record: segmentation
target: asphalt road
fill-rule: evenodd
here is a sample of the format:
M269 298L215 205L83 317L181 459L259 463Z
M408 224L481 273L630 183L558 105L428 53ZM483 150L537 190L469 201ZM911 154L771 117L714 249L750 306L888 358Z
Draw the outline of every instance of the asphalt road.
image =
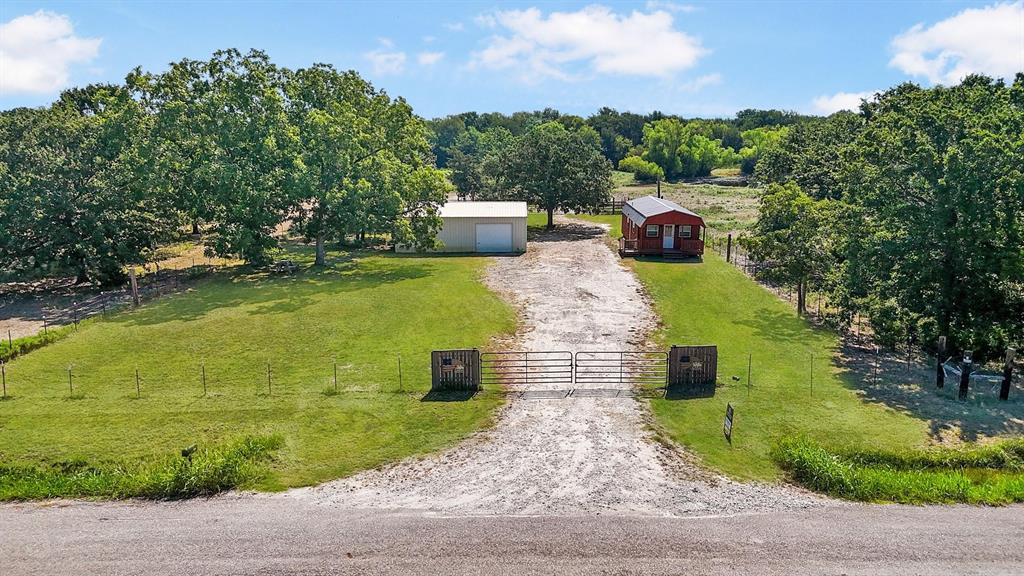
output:
M1024 507L988 508L963 507L841 506L827 509L724 517L667 518L635 516L531 517L434 517L412 512L355 511L273 497L233 496L173 503L55 503L0 506L0 572L6 576L36 574L542 574L1024 574Z

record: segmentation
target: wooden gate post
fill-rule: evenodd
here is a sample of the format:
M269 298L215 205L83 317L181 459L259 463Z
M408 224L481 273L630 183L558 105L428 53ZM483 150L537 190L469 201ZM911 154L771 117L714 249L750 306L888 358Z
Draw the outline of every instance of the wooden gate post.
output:
M461 349L459 350L436 350L431 352L431 370L432 374L431 389L435 391L476 391L480 389L481 369L479 349Z
M727 237L726 259L727 263L731 262L732 246L732 235L730 232Z
M1008 400L1012 377L1015 355L1015 349L1009 348L1006 353L1003 375L1003 379L1001 385L999 398L1004 401Z
M681 394L685 397L714 396L717 379L717 346L677 346L673 345L669 351L667 372L668 384L668 389Z
M129 275L131 291L132 293L133 305L137 307L140 305L140 300L138 290L138 286L136 274L133 266L129 268Z
M961 400L966 399L968 393L970 376L972 369L971 351L965 351L963 361L961 367L961 374L959 392L959 397Z
M946 336L940 336L938 339L938 345L936 355L937 355L936 362L936 370L935 379L937 388L943 388L944 384L945 374L943 365L944 361L943 358L946 353Z

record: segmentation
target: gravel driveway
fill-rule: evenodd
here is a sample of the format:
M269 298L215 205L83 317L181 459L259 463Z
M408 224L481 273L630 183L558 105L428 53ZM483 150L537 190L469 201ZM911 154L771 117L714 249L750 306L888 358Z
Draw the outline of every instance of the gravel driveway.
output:
M494 427L439 455L405 461L312 488L289 491L287 497L348 508L401 509L426 511L447 515L565 515L610 513L672 516L755 512L826 505L822 500L791 487L735 483L694 466L686 454L653 441L648 430L649 413L645 401L630 398L574 397L562 399L513 398L500 414ZM563 220L561 229L532 240L528 253L519 257L496 258L487 275L487 284L521 309L521 329L511 349L536 351L640 349L656 321L638 280L603 242L604 228Z

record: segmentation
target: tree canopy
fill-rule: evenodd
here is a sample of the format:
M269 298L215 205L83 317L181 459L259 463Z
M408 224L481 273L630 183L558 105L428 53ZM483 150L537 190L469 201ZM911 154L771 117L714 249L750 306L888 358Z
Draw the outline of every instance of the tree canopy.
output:
M549 228L553 226L553 212L557 209L568 211L587 211L610 199L611 186L611 163L602 156L599 148L586 131L570 131L558 122L548 122L537 127L521 137L510 150L505 170L509 186L507 197L526 200L537 205L547 212L547 224Z
M288 225L317 246L317 264L324 264L324 243L357 232L386 232L394 242L432 248L440 221L436 214L451 188L443 172L434 167L426 125L402 99L393 99L352 72L340 72L324 64L293 71L275 65L264 52L216 51L208 61L183 59L158 74L135 69L121 86L94 86L66 91L56 103L45 109L18 109L0 113L0 270L75 274L81 282L119 283L128 264L140 261L159 244L182 234L184 226L199 234L210 253L261 263Z
M824 269L818 282L848 321L853 313L867 314L880 340L890 343L913 337L929 344L939 335L946 335L954 346L990 356L1008 345L1021 346L1024 333L1024 74L1018 74L1012 86L981 76L970 76L957 86L925 89L907 83L883 92L863 106L859 114L841 113L820 121L794 126L756 168L759 179L786 184L784 196L776 186L769 186L763 201L778 207L764 212L749 241L775 262L807 259L806 267ZM800 218L778 219L778 214L795 214L820 200L835 203L810 240L825 251L806 252L805 227ZM788 248L772 240L782 236L802 239Z

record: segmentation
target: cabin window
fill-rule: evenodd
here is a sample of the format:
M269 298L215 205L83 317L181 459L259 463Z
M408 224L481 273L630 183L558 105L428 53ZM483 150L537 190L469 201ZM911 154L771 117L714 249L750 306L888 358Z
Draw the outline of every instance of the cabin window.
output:
M689 239L692 237L692 225L681 225L678 229L678 235L680 238Z
M645 231L647 237L656 237L659 235L659 231L660 227L656 225L647 225L646 228L646 233Z

